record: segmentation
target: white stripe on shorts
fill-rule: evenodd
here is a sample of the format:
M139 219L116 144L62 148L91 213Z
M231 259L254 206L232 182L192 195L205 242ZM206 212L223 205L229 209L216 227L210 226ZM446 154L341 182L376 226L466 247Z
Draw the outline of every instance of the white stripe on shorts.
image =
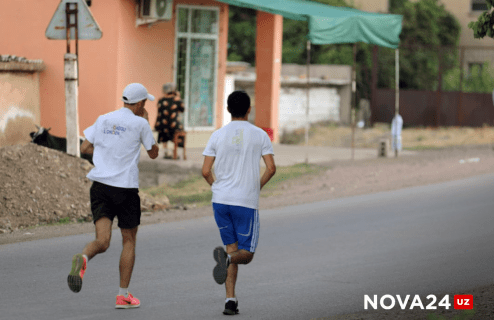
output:
M257 246L259 233L259 217L258 210L256 210L254 215L254 219L253 236L252 236L250 252L254 252Z

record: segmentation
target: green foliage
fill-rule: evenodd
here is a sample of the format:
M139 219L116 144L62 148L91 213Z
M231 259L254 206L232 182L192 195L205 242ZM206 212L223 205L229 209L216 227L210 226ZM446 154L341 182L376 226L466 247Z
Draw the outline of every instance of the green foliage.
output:
M399 9L403 7L408 0L389 0L389 11L391 12L395 12Z
M470 75L465 76L462 82L462 86L461 90L464 92L489 93L493 92L494 88L494 70L490 67L489 62L485 62L482 66L474 66L470 72ZM443 88L446 91L460 91L460 70L459 66L455 66L457 67L451 69L444 75Z
M307 22L288 19L285 18L283 21L283 37L282 60L283 63L289 63L304 64L306 63L307 51L306 46L307 40L306 36L308 33L308 26Z
M229 40L228 49L228 61L244 61L253 64L255 63L256 24L256 11L254 10L234 6L230 6L229 15L229 21L230 19L228 39Z
M482 13L475 22L469 22L468 27L474 31L474 38L483 38L487 36L494 39L494 15L492 11L494 4L494 0L486 0L488 11Z
M460 25L454 16L446 10L444 6L437 0L421 0L414 3L408 0L399 1L399 5L395 4L393 13L402 14L404 18L403 28L401 36L400 65L400 88L427 90L436 90L439 70L439 62L441 58L443 71L451 68L457 60L457 52L453 50L441 52L438 48L444 46L458 46L461 29ZM394 77L390 78L391 70L380 70L380 86L393 87ZM393 53L389 52L380 56L380 60L391 60Z

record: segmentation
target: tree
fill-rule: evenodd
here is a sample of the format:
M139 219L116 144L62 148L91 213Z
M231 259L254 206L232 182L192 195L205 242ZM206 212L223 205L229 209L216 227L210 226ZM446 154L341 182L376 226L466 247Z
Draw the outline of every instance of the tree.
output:
M256 27L256 11L254 10L234 6L230 6L229 15L230 24L229 22L228 47L228 61L242 61L254 64L255 60Z
M468 27L473 30L474 34L474 38L483 38L486 36L494 38L494 15L492 11L494 4L494 0L486 0L488 11L484 12L479 16L477 21L468 23Z
M455 17L445 9L444 5L440 4L438 0L421 0L417 2L413 2L406 0L394 0L393 13L402 14L404 18L402 32L400 38L400 87L409 89L426 90L436 90L438 83L439 61L443 70L451 69L457 60L457 50L443 50L442 47L454 47L458 46L461 27ZM390 79L390 70L380 70L380 86L394 88L394 77ZM393 53L384 51L380 56L380 61L393 60ZM392 68L389 63L381 63L380 68L384 67L390 69Z

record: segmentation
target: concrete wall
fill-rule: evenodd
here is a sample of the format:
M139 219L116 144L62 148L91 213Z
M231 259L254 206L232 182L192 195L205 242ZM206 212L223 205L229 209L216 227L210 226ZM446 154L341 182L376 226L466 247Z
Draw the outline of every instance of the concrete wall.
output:
M351 123L351 100L352 90L351 85L346 85L338 88L338 94L340 98L340 120L341 124L348 125L352 124Z
M334 93L338 98L338 117L337 121L345 125L351 124L351 93L351 66L343 65L311 65L309 71L312 85L322 85L326 84L326 89L332 88L337 91ZM281 73L282 77L282 87L283 85L283 81L288 81L294 77L300 79L299 85L304 86L304 83L307 76L307 65L283 64ZM327 118L326 120L336 120ZM280 103L280 111L282 107ZM333 116L336 115L333 111ZM311 89L311 95L313 94Z
M18 72L0 71L0 147L17 144L25 143L30 141L29 132L36 131L35 124L39 124L40 120L40 102L39 79L38 73L34 72Z
M307 89L302 88L282 86L280 94L279 113L279 122L280 132L293 130L304 127L306 122L307 94ZM314 122L330 120L336 122L340 122L340 99L337 88L325 87L318 87L309 89L309 100L310 104L309 111L309 122Z
M344 65L310 65L310 107L309 114L311 122L330 120L346 125L350 124L351 116L350 110L351 98L351 67ZM281 70L281 85L278 122L281 133L283 129L290 130L304 126L305 121L307 93L307 65L283 64ZM252 110L248 120L254 124L256 110L255 101L255 89L254 85L256 78L254 68L248 68L244 71L235 72L235 90L245 90L251 98L252 104Z
M351 85L341 86L322 85L318 84L311 86L309 100L310 100L309 119L312 122L331 120L345 124L349 123L346 119L342 119L341 114L348 115L348 120L350 112L342 109L341 102L343 100L348 102L348 106L350 105L349 98L340 96L340 94L351 94ZM305 86L294 84L286 83L282 81L280 91L278 111L278 124L280 134L284 130L291 130L303 127L305 126L307 98L307 90ZM255 101L255 93L254 80L247 81L243 80L237 81L235 83L235 90L242 90L247 92L251 98L251 101ZM256 109L254 104L251 113L249 116L249 121L254 124Z
M351 81L351 66L343 65L311 65L309 70L311 78L314 78L326 80ZM305 79L307 76L307 65L289 64L282 64L281 75L282 77L293 76L298 77L301 79Z
M351 4L358 9L361 10L370 12L385 13L389 11L389 0L347 0L347 3Z

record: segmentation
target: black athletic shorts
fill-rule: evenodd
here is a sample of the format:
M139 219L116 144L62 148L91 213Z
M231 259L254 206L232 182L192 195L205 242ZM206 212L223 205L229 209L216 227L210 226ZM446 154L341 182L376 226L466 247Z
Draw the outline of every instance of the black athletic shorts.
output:
M118 218L118 227L124 229L131 229L136 227L140 224L141 210L139 192L137 188L121 188L107 185L94 181L90 189L91 210L93 215L93 220L94 222L103 217L108 217L112 222L116 215Z

